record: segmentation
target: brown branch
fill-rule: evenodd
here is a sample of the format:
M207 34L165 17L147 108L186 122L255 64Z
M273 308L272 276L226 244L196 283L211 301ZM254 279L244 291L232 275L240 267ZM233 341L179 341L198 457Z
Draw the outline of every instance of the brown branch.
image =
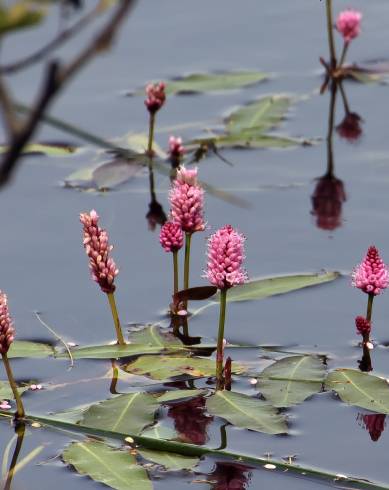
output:
M102 8L100 2L95 8L83 17L72 26L64 30L55 38L46 45L42 47L34 53L27 56L15 62L6 65L0 66L0 74L12 74L28 67L40 61L49 54L81 31L102 12Z
M35 132L42 117L50 104L60 91L73 76L94 57L104 49L107 49L113 41L117 30L126 17L129 10L135 2L135 0L121 0L115 12L103 28L76 58L66 66L62 68L57 61L49 64L47 70L44 84L30 115L25 122L22 128L13 133L8 150L0 164L0 187L8 182L17 165L24 148Z
M2 111L4 115L4 119L6 127L9 137L11 137L17 131L18 125L18 119L15 111L10 97L7 90L1 77L0 78L0 104Z

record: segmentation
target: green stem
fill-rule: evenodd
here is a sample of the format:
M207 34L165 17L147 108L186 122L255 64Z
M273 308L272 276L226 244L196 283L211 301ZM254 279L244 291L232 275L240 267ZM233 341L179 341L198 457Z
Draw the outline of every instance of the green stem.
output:
M333 32L333 25L332 4L332 0L326 0L326 7L327 27L327 31L329 46L331 67L335 70L337 64L336 59L336 55L334 39Z
M370 322L371 322L372 313L372 309L374 297L374 295L370 293L368 296L367 312L366 316L366 320Z
M338 68L341 68L343 66L346 56L349 44L348 42L344 42L343 48L339 64L338 63Z
M27 421L36 422L69 432L122 441L127 437L131 437L136 444L148 449L196 457L210 456L216 458L225 458L262 467L265 465L271 464L275 466L273 473L285 475L295 475L309 479L313 478L326 483L332 487L337 483L343 486L347 485L348 488L372 490L389 490L389 486L380 483L376 483L363 479L349 477L345 479L340 478L336 473L327 472L317 468L300 466L266 458L251 456L226 450L219 450L197 445L167 440L129 434L88 427L64 421L50 417L44 417L29 415L26 418ZM0 416L8 419L11 417L9 412L0 411Z
M18 391L16 382L14 378L7 354L2 354L2 358L6 371L9 382L16 402L16 406L17 410L15 417L19 419L20 418L24 418L25 413L22 401L20 395Z
M154 130L155 124L155 113L150 113L149 124L149 132L148 143L148 147L147 151L150 158L152 157L153 151Z
M333 84L331 87L331 93L329 113L328 120L327 145L327 176L333 176L334 169L333 146L333 135L335 116L336 101L337 91L337 85Z
M26 424L22 423L17 426L16 431L17 435L17 439L13 455L7 475L6 481L4 485L4 490L10 490L17 462L22 446L25 433L25 425Z
M108 298L111 310L117 337L117 343L120 345L126 345L122 332L120 322L116 305L115 297L113 292L111 293L107 293Z
M173 252L173 265L174 273L173 271L174 279L174 296L178 291L178 251L176 250L174 251Z
M216 365L216 390L222 389L223 385L223 350L224 331L225 323L226 307L227 289L222 289L220 292L220 311L219 318L218 337L217 342Z
M191 240L192 234L187 232L185 234L185 249L184 270L184 289L188 289L189 287L190 262L190 256ZM187 301L184 306L187 307Z

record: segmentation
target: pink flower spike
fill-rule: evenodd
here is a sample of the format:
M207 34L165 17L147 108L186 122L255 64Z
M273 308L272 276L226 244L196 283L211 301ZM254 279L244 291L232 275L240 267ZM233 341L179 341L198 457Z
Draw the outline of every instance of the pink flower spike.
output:
M356 10L349 9L341 12L338 16L336 23L336 27L343 37L345 42L348 43L353 39L357 37L360 33L360 26L362 17L362 13Z
M185 152L185 148L182 144L182 138L178 137L170 136L169 141L169 153L171 158L175 160L179 160L183 156Z
M6 354L8 351L14 339L15 333L13 326L13 322L11 317L9 313L8 306L7 298L6 294L0 291L0 354Z
M164 104L166 99L165 89L165 85L162 81L161 83L149 84L146 86L145 90L147 97L144 103L151 114L155 114Z
M229 288L243 283L247 281L247 273L242 267L244 257L244 245L245 237L234 229L231 225L226 225L211 236L208 241L208 261L207 268L205 272L205 277L214 285L221 289Z
M352 278L352 286L360 289L367 294L377 295L389 286L389 272L387 267L382 260L376 247L374 246L370 246L364 259L353 271L351 276Z
M10 403L6 400L1 400L0 403L0 409L3 410L7 410L11 409L11 407Z
M83 242L86 253L89 258L89 266L93 280L98 283L103 292L109 294L115 291L114 279L119 272L113 259L109 256L113 246L109 244L109 240L108 233L103 229L99 227L99 216L94 209L89 213L80 213L80 220L83 225Z
M177 223L169 221L164 224L161 228L160 235L160 243L163 248L166 252L175 252L181 249L183 245L184 236L180 225Z
M171 217L173 221L180 225L183 231L187 233L193 233L198 231L202 231L206 228L203 216L204 200L204 191L197 181L197 169L189 170L182 166L177 172L177 176L173 183L169 196L171 207Z

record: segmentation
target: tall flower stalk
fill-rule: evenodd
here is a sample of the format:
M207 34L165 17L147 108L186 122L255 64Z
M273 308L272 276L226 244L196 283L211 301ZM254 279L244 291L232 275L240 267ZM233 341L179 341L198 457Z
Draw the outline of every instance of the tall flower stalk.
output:
M165 89L165 85L162 81L161 83L149 84L145 87L146 96L147 96L144 102L147 109L149 113L149 128L148 145L147 152L149 157L152 158L153 154L153 146L155 123L156 114L159 110L164 104L166 99Z
M335 69L337 63L335 45L333 33L333 21L332 4L332 0L326 0L326 11L327 29L327 33L329 45L330 57L330 65L332 69Z
M7 297L6 294L0 291L0 351L9 382L11 388L16 402L16 411L15 418L24 418L25 414L23 405L12 370L7 354L11 345L14 340L15 332L12 319L9 313Z
M185 245L184 274L183 285L184 289L189 289L190 265L190 254L192 233L205 230L204 213L204 191L197 181L197 169L187 169L183 166L177 170L177 176L173 183L169 196L171 207L171 219L180 226L185 235Z
M125 345L125 341L122 332L114 294L116 287L114 283L115 277L118 275L119 271L114 261L110 256L113 246L109 244L109 239L107 231L99 227L99 216L94 209L89 213L80 213L80 220L83 226L83 242L86 253L89 258L89 266L93 280L98 283L102 291L107 295L114 323L118 345Z
M244 245L245 237L234 229L231 225L226 225L211 236L208 241L208 251L207 255L208 259L205 275L209 282L220 289L220 305L219 322L217 342L216 365L216 387L218 390L223 389L224 384L223 373L224 349L224 333L226 314L227 293L230 288L237 285L242 284L247 280L247 274L242 267L244 257Z

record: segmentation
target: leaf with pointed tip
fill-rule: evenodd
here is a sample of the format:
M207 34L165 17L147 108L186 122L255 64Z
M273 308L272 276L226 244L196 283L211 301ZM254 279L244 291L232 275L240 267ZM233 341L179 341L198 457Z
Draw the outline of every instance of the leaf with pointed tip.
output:
M143 375L158 380L162 380L185 375L192 377L209 377L215 375L215 363L213 360L196 357L181 357L159 356L141 356L135 361L126 365L124 369L132 374ZM233 371L238 374L244 372L244 367L236 363L233 363Z
M290 356L277 361L262 371L258 379L258 388L262 395L275 407L288 407L300 403L310 396L320 391L325 377L325 368L321 359L313 356Z
M387 380L358 370L344 368L337 369L329 373L325 382L326 389L335 391L345 403L367 409L377 413L389 414L389 388Z
M217 136L213 139L213 143L219 148L289 148L293 146L312 144L306 140L283 136L269 135L263 134L260 132L243 130L245 131L234 133L228 133ZM201 139L196 141L201 142Z
M188 389L186 390L178 390L168 391L161 395L157 397L158 402L163 403L167 403L173 401L177 401L185 399L188 399L204 395L207 391L203 389Z
M203 300L207 299L216 294L218 288L214 286L202 286L200 287L195 287L182 290L177 292L174 296L174 302L177 303L190 300Z
M335 280L341 275L337 272L330 272L322 274L305 274L284 276L253 280L241 285L232 288L228 291L227 298L227 302L240 301L257 300L276 295L284 294L304 288L318 285Z
M155 398L151 394L137 392L118 396L90 406L83 416L79 425L117 432L139 434L147 425L154 423L154 414L159 405Z
M75 359L107 359L137 356L144 354L155 354L163 351L164 347L142 344L135 344L131 343L124 346L120 346L116 344L112 345L105 345L89 346L77 347L71 350L72 356ZM69 357L67 352L63 352L56 354L56 358L63 359Z
M79 474L88 476L93 480L104 484L116 490L152 490L153 486L149 479L146 471L141 465L137 464L135 457L127 451L123 451L109 446L101 442L87 440L82 442L75 442L69 445L64 451L62 455L63 460L68 464L73 466Z
M17 340L12 343L8 353L8 358L46 358L54 355L54 349L51 345L43 343L28 341Z
M230 391L216 391L216 393L207 399L206 403L207 411L211 414L222 418L236 426L270 434L276 434L287 433L287 426L284 417L278 413L276 409L268 403L262 400L248 396L243 394Z
M163 467L169 471L176 471L189 470L196 466L200 462L199 458L180 455L167 452L157 451L144 449L140 449L139 453L143 458Z

